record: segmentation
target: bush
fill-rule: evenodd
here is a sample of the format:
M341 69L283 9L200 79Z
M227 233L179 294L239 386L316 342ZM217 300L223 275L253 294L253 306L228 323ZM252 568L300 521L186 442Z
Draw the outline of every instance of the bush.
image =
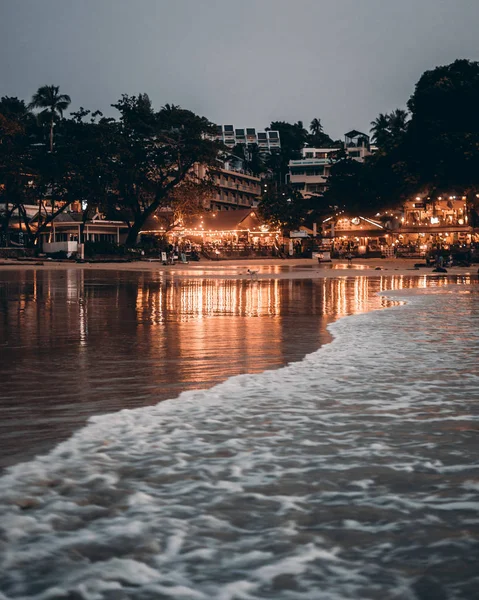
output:
M127 250L124 246L120 246L115 243L106 241L86 241L85 244L85 257L92 257L98 255L106 255L123 256L127 255Z

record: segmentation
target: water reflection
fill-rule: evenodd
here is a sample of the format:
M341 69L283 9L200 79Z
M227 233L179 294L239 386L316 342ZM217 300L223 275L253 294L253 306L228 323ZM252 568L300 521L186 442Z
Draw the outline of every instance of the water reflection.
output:
M61 271L0 272L0 375L1 379L0 434L2 441L0 465L10 464L47 450L58 441L67 437L91 415L151 404L166 398L174 398L183 390L210 386L235 374L260 371L298 360L330 339L325 326L334 318L385 306L389 301L375 293L388 289L398 289L456 282L455 276L429 280L425 276L413 277L381 275L373 279L360 276L321 280L241 279L191 279L176 281L156 273L69 270Z

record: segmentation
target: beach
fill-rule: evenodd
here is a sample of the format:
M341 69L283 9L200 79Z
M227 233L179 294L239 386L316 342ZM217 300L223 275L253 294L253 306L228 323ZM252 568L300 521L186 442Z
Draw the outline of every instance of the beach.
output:
M40 264L15 260L0 260L0 270L16 270L21 271L27 269L50 270L66 269L140 271L147 271L170 275L176 278L193 277L232 278L240 276L248 276L247 270L258 270L258 278L290 279L335 277L340 276L377 276L379 271L389 274L400 275L417 275L438 276L431 267L426 267L422 259L359 259L354 259L352 265L348 265L347 260L335 260L330 263L319 263L317 259L285 259L265 258L261 259L228 260L216 261L202 260L185 264L163 265L160 260L146 260L127 262L105 262L79 263L67 261L42 260ZM473 276L478 274L478 264L473 264L469 267L452 267L447 269L448 275ZM425 266L416 268L417 263Z
M330 600L472 598L476 590L479 524L477 517L478 338L478 292L475 266L437 274L410 261L358 261L350 267L343 262L321 265L312 260L211 262L164 266L156 262L76 264L48 261L43 265L16 264L0 266L1 438L0 512L1 516L0 588L7 599L148 600L152 598L195 600L281 600L316 599L321 589Z

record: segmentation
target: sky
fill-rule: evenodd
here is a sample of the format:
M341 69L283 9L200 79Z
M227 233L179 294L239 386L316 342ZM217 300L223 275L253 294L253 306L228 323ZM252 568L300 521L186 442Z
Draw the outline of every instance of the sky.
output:
M337 139L352 128L367 132L378 114L405 107L422 72L461 58L479 60L479 0L0 0L0 96L16 96L28 101L40 85L53 84L72 97L72 111L81 106L113 116L117 113L111 106L123 94L148 93L156 110L167 103L181 105L217 123L264 129L274 120L303 121L307 127L313 118L320 118L326 133Z

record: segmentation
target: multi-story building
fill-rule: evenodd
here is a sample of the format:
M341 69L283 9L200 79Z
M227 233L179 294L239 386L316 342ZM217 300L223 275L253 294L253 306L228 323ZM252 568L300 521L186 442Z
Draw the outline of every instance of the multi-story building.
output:
M209 174L212 175L216 189L204 204L204 209L217 211L226 210L233 210L241 208L250 208L256 206L261 192L261 182L260 178L247 174L240 170L233 170L226 162L223 167L210 170ZM197 170L197 175L200 179L206 177L206 167L203 165L198 165Z
M265 153L270 153L274 151L279 151L281 147L279 131L258 131L254 128L243 128L237 129L232 125L219 125L217 131L216 139L223 142L227 147L232 148L238 144L257 144L261 151Z
M341 151L341 147L337 147L330 146L318 148L306 147L302 149L302 158L299 160L293 160L289 162L289 180L290 184L301 192L304 197L323 194L327 187L327 181L330 174L330 170ZM371 154L371 149L369 141L369 136L356 130L353 130L345 134L345 139L343 147L345 153L347 157L360 162L363 162L365 158Z

